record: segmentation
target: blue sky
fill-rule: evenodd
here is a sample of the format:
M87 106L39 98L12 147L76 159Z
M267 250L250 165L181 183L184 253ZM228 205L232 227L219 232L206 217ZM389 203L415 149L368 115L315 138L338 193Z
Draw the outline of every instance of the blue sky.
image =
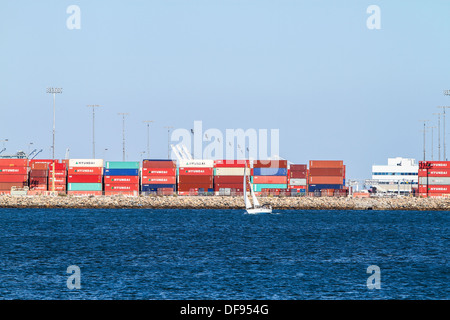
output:
M92 111L85 105L98 104L104 106L96 110L96 157L108 160L122 160L122 119L117 113L126 111L126 160L139 160L147 145L146 125L141 120L155 120L151 126L150 157L167 158L167 126L190 129L196 120L203 121L203 129L280 129L280 156L297 163L326 159L345 160L348 178L359 179L370 178L371 165L387 163L387 157L423 158L422 118L432 120L428 125L437 125L437 106L450 105L450 97L443 96L443 90L450 89L448 56L450 52L450 2L446 1L300 1L231 0L85 1L12 1L3 1L0 13L0 141L7 138L6 151L28 150L28 143L33 142L32 148L43 149L39 157L51 157L53 113L53 99L46 91L48 86L62 87L64 93L56 96L56 158L64 158L66 149L70 149L70 158L90 158L92 154ZM66 8L76 4L81 10L81 30L68 30ZM366 22L370 15L366 11L371 4L381 8L381 30L367 29ZM431 155L431 133L427 137L427 158ZM434 155L437 160L437 128L434 137Z

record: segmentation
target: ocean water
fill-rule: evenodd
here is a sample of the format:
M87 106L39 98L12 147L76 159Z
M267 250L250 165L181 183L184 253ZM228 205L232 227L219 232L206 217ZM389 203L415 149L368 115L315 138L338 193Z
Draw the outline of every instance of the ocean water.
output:
M336 299L341 300L364 299L449 299L449 219L449 212L382 211L281 211L274 215L247 215L241 210L156 210L134 209L0 209L0 299L52 300L57 299L126 299L179 300L230 299L283 300ZM69 266L79 266L80 273L66 272ZM378 266L379 274L368 273L368 266ZM379 289L368 287L368 278L377 276L369 284L379 284ZM74 278L79 279L80 288L69 288L67 284L76 284Z

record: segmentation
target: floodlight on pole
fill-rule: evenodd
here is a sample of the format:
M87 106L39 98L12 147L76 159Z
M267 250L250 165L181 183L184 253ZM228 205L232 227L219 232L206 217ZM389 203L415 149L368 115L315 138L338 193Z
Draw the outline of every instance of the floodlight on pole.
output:
M168 132L168 159L170 159L170 129L174 128L172 127L174 126L166 126L163 128L167 128Z
M123 161L127 160L125 158L125 152L126 154L125 149L125 116L129 114L127 113L119 113L117 114L122 116L123 127L122 131L123 137Z
M445 117L446 113L445 110L448 108L450 108L450 106L438 106L438 108L442 108L443 110L443 145L443 160L446 161L446 135L445 131L446 125ZM444 93L445 95L445 90ZM450 96L450 93L449 94Z
M91 107L92 109L92 136L93 154L93 159L95 159L95 108L100 107L102 106L100 105L87 105L87 107Z
M440 128L440 119L441 113L433 113L433 115L437 115L438 117L438 159L440 162L441 158L441 147L440 136L441 138L440 131L441 131Z
M47 93L53 94L53 134L52 153L53 166L52 175L52 190L50 191L54 192L55 190L55 108L56 94L58 94L62 93L62 88L58 88L48 87L47 89Z
M437 128L434 126L430 126L426 128L431 129L431 161L434 161L434 155L433 151L434 145L433 139L434 141L434 128Z
M152 123L155 121L151 120L146 120L142 122L146 123L147 127L147 158L150 159L150 145L149 140L150 142L150 136L149 131L150 123Z
M424 122L423 133L423 161L426 161L426 122L430 121L428 120L418 120Z

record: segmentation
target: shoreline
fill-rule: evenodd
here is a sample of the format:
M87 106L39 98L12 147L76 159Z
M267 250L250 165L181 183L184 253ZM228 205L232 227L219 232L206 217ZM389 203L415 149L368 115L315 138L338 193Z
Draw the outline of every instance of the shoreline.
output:
M22 196L0 195L0 208L73 208L96 209L134 209L138 208L147 209L244 209L244 202L242 197L224 196L125 196L118 195L110 196ZM388 198L362 198L340 197L260 197L259 202L272 205L274 210L386 210L443 211L450 210L450 199L444 198L418 198L410 197Z

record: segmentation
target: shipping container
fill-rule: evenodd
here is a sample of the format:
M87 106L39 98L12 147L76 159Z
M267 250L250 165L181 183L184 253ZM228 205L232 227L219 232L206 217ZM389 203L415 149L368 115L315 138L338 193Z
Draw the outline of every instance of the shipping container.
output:
M103 159L69 159L69 167L84 167L84 168L88 167L92 168L97 167L104 167L104 163Z
M104 183L128 183L132 184L135 183L139 183L139 176L104 176Z
M433 185L425 186L419 185L419 189L418 187L419 193L450 193L450 185Z
M419 169L418 172L418 176L421 177L428 177L426 176L435 177L450 177L450 168L448 169L442 168L444 169L435 168L437 169Z
M135 191L131 191L119 190L121 191L116 190L112 190L110 191L104 191L104 195L107 196L122 195L133 196L137 196L139 195L139 191L133 190Z
M287 176L287 169L285 168L267 168L263 167L265 168L255 168L254 167L252 176Z
M343 177L335 176L309 176L308 180L309 184L343 184Z
M323 189L342 189L344 186L340 184L311 184L309 185L308 186L308 191L310 192L319 191Z
M55 184L66 184L67 180L66 178L62 177L63 178L55 177ZM49 177L48 180L49 185L53 183L53 178L51 177Z
M5 190L10 191L12 186L16 187L21 188L28 186L28 183L26 182L1 182L0 185L0 190Z
M305 171L305 173L307 169L307 165L305 164L291 164L289 167L291 171Z
M217 168L235 168L246 167L250 167L250 161L248 160L214 160L214 167Z
M179 167L182 168L186 167L203 168L213 168L214 166L214 160L198 160L200 159L187 160L181 159L183 160L179 160Z
M177 167L176 162L175 160L156 160L147 159L143 160L143 168L175 168Z
M31 169L29 172L30 177L47 177L49 175L49 171L48 170L36 169Z
M287 169L287 160L254 160L253 163L253 168L282 168Z
M28 173L28 168L26 167L13 166L9 167L1 166L0 169L0 175L27 175Z
M244 176L234 176L221 175L217 176L214 176L214 182L215 184L220 183L231 183L235 184L236 183L240 183L242 184L244 180L243 177Z
M292 177L289 181L289 185L292 186L303 186L307 185L307 179L292 179Z
M39 191L48 191L48 189L47 184L34 184L29 186L30 190Z
M419 185L450 185L450 177L419 177Z
M140 169L140 163L136 161L124 161L126 162L120 161L106 161L105 168L108 169Z
M107 191L139 191L139 184L118 184L107 183L105 186L104 190Z
M194 175L181 175L179 176L178 177L178 182L179 184L186 183L213 183L213 176L205 175L198 175L200 176Z
M428 167L428 168L433 169L437 169L450 168L450 161L419 161L419 169L424 169Z
M343 166L343 161L341 160L310 160L309 163L309 170L311 170L313 168L342 168Z
M179 175L207 175L212 176L214 172L214 170L213 168L191 167L192 168L186 167L180 167L179 170Z
M69 167L68 170L68 175L103 175L103 168L101 167L88 167L84 168L80 167Z
M28 167L28 159L0 159L0 167Z
M251 172L250 168L247 168L247 169L243 167L241 168L231 167L233 168L223 167L219 167L214 169L214 175L217 176L239 176L243 177L245 173L248 177L251 173Z
M257 192L261 192L263 188L264 189L286 189L288 188L287 184L253 184L253 190Z
M47 177L34 177L29 179L29 184L32 185L38 185L47 184L48 180Z
M177 172L177 169L175 168L142 168L142 175L145 176L175 176Z
M70 191L102 191L102 184L100 183L68 183L67 190Z
M49 168L50 171L53 171L53 168L55 168L55 171L60 171L65 170L63 171L67 170L67 166L66 163L54 163L56 164L50 163Z
M188 191L191 189L197 189L202 188L206 190L209 189L213 189L213 184L211 183L186 183L184 184L179 184L178 187L178 191Z
M251 182L257 184L287 184L287 177L285 176L257 176L257 175L251 177Z
M103 176L101 175L86 175L82 174L84 175L68 175L67 180L70 183L102 183L102 180Z
M177 182L176 176L144 176L143 175L141 184L176 184Z
M143 192L155 191L160 188L171 188L175 190L176 188L176 184L142 184L141 189Z
M103 193L103 191L87 191L89 190L72 191L68 190L67 193L68 195L85 196L92 196L90 195L97 196L101 196Z
M139 174L139 169L104 169L104 175L115 176L138 176Z
M31 170L48 170L49 167L49 163L43 162L34 162L36 163L31 163L30 166Z
M343 177L344 176L344 172L343 168L310 168L310 176L339 176Z
M450 198L450 194L446 193L419 193L419 197L437 198Z
M6 174L4 175L0 174L0 183L5 182L27 182L28 180L28 175L18 175Z
M291 177L289 178L299 179L303 179L307 178L307 171L305 170L303 171L290 171L290 173L288 175Z
M228 183L221 183L219 184L214 184L214 188L216 192L217 191L220 189L243 189L243 183L234 183L236 184ZM248 187L247 189L250 191Z

